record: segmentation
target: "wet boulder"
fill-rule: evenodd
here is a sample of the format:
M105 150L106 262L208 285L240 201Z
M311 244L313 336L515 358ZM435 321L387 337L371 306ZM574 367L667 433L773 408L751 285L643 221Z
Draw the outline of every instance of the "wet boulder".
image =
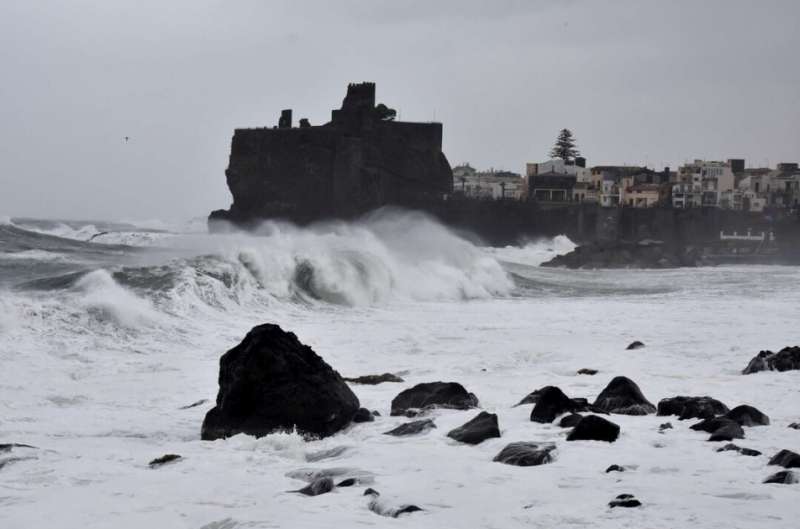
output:
M555 450L555 445L551 444L539 444L528 442L515 442L509 444L500 451L495 457L493 461L516 466L536 466L552 462L553 458L551 452Z
M792 423L788 425L788 429L789 428L797 430L800 430L800 423Z
M680 420L692 418L699 418L703 419L725 414L729 412L729 408L723 403L717 400L707 396L698 397L680 396L663 399L658 402L657 415L662 416L677 415Z
M759 352L749 363L743 371L742 374L750 374L762 371L781 371L796 370L800 369L800 346L786 347L775 353L768 350Z
M555 418L565 413L569 413L585 409L585 403L581 401L575 401L566 396L558 387L552 386L548 386L541 389L536 403L531 412L530 420L534 422L545 423L549 423L554 422Z
M742 455L747 456L758 456L763 454L756 450L751 449L742 447L732 443L730 443L716 450L716 452L734 451Z
M150 468L156 468L166 464L180 460L182 457L176 454L166 454L162 456L154 459L148 463Z
M625 472L626 470L624 467L616 464L614 464L610 466L605 470L605 473L618 472Z
M640 501L636 499L633 495L629 494L620 494L613 500L609 503L609 507L612 508L620 507L623 508L631 508L638 507L642 505Z
M571 428L577 425L583 417L581 414L573 413L569 415L567 415L560 420L559 426L563 428Z
M405 436L414 435L426 432L431 429L436 428L434 421L430 419L423 420L417 420L402 424L391 430L384 432L385 435L400 436Z
M478 444L489 438L499 438L500 434L497 415L488 413L484 411L463 425L450 431L447 436L457 441L468 444Z
M726 413L724 416L736 422L740 425L749 427L754 426L770 425L769 417L754 407L747 405L740 405Z
M353 417L353 422L356 423L373 422L375 419L375 417L371 411L365 408L359 408L356 413Z
M596 415L587 415L580 420L567 437L567 441L590 440L613 442L617 440L620 432L620 426L614 423Z
M734 439L744 439L744 432L740 425L732 421L730 421L722 425L711 433L708 441L712 442L725 441L730 441Z
M599 370L588 368L582 368L577 371L578 376L579 375L587 375L592 376L597 374Z
M795 472L787 470L785 470L776 473L766 478L763 483L790 484L797 484L800 480Z
M303 488L289 492L294 492L309 496L316 496L330 492L334 489L334 481L329 477L321 477L316 479Z
M629 344L626 348L626 350L633 350L640 349L645 347L645 344L642 342L637 340Z
M301 343L293 333L283 331L278 325L265 324L253 328L239 345L225 353L220 359L219 388L215 407L208 412L202 426L201 439L212 440L227 437L240 433L263 436L275 431L295 429L305 435L315 437L330 436L349 425L359 408L359 401L337 372L309 347Z
M414 414L432 408L446 408L464 410L478 407L478 398L473 394L468 392L461 384L453 382L433 382L429 383L422 383L403 391L392 400L391 407L391 416Z
M777 465L786 468L800 468L800 455L790 450L784 449L779 452L769 460L769 465Z
M645 398L637 384L628 378L623 376L619 376L614 378L600 394L594 402L595 407L607 412L612 413L630 415L644 415L657 412L655 406Z

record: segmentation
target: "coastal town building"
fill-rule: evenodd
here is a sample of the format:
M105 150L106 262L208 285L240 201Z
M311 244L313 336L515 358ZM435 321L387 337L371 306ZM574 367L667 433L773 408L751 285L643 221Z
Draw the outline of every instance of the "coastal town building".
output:
M693 163L682 166L678 169L677 181L672 189L672 205L676 208L703 207L719 207L725 209L734 209L734 200L735 178L730 162L708 161L696 159Z
M469 198L503 200L523 200L527 195L525 181L521 175L508 171L499 171L492 169L488 171L478 171L467 163L453 167L453 187L454 193Z

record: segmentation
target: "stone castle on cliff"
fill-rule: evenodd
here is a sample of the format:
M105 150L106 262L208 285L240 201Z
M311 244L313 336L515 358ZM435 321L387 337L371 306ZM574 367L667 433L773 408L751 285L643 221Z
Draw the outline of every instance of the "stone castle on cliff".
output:
M282 112L277 128L235 129L226 176L233 202L229 210L218 210L211 213L210 220L227 220L240 224L267 218L277 218L303 223L329 218L352 218L382 206L391 205L424 209L443 200L452 190L452 170L442 150L442 125L437 123L394 122L394 111L376 103L374 83L350 84L340 109L332 111L331 121L321 126L310 126L307 120L301 120L299 127L293 127L291 109Z

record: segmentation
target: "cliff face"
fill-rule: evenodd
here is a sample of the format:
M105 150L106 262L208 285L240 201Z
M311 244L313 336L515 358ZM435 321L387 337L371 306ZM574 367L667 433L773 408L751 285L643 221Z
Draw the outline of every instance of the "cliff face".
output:
M280 128L237 129L234 134L226 177L234 201L229 210L217 210L211 214L210 220L223 219L242 224L266 218L278 218L304 223L327 218L351 218L385 205L418 207L439 201L452 190L452 170L442 151L442 125L437 123L411 123L390 121L392 111L381 104L376 108L374 83L351 84L340 110L333 110L330 123L312 127L302 120L299 128L291 128L291 111L283 111Z

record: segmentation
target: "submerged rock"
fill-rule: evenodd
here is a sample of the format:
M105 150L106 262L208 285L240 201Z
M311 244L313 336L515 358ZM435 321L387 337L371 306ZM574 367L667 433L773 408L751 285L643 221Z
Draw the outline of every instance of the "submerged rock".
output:
M609 504L610 508L620 507L625 508L629 508L638 507L642 505L640 501L636 499L633 495L629 494L620 494L613 500Z
M548 386L541 389L536 403L531 413L530 418L531 421L543 423L549 423L554 422L555 418L565 413L577 411L585 408L583 401L576 402L565 395L558 387L552 386Z
M577 371L577 374L582 375L587 375L592 376L597 374L599 370L587 368L582 368Z
M353 417L353 422L356 423L373 422L375 419L375 415L369 410L365 408L359 408Z
M499 438L500 434L497 415L488 413L484 411L463 425L450 431L447 436L457 441L469 444L478 444L489 438Z
M175 454L167 454L152 460L149 463L149 467L154 468L182 459L182 456Z
M629 344L626 348L626 350L634 350L638 349L646 347L644 346L646 345L642 342L637 340Z
M800 423L792 423L788 425L789 428L797 430L800 430Z
M742 373L745 374L750 374L762 371L781 371L796 370L800 369L800 346L786 347L775 353L768 350L759 352L757 356L752 359Z
M625 472L626 470L625 468L619 465L615 464L610 466L605 470L605 473L618 472Z
M800 480L795 472L787 470L785 470L776 473L766 478L763 483L790 484L797 484Z
M346 382L364 385L375 385L388 382L393 383L400 383L405 381L398 376L390 373L385 373L380 375L368 375L351 378L343 378Z
M309 347L301 343L293 333L285 332L277 325L265 324L253 328L239 345L225 353L220 360L219 391L215 407L208 412L202 426L202 440L212 440L227 437L240 433L262 436L278 430L296 429L303 434L319 437L331 436L349 424L359 408L359 401L337 372L333 369Z
M707 396L698 397L680 396L663 399L658 402L657 415L661 416L676 415L682 420L693 418L699 418L704 419L726 414L730 411L726 405L720 401Z
M515 442L509 444L496 455L493 461L516 466L536 466L552 462L553 458L551 452L555 449L555 445L549 444L538 444L530 442Z
M193 408L204 404L208 402L208 399L200 399L190 404L183 406L182 406L178 409L184 410Z
M567 441L590 440L613 442L617 440L620 432L620 426L614 423L596 415L587 415L581 419L567 437Z
M667 422L659 425L659 432L662 433L667 430L669 429L673 429L673 425L669 422Z
M386 504L380 500L380 493L372 488L367 488L363 495L370 497L368 508L373 512L382 516L396 518L403 514L423 511L423 509L413 504L405 504L393 507Z
M712 434L708 441L730 441L734 439L740 439L744 438L744 431L738 423L727 417L721 416L704 420L691 426L691 430L704 431Z
M756 450L740 447L732 443L730 443L718 449L717 448L716 452L734 451L742 455L749 456L758 456L763 454Z
M333 480L329 477L321 477L313 481L307 486L297 490L291 491L289 492L294 492L309 496L315 496L327 493L334 489L334 485Z
M600 394L594 402L594 406L604 411L611 413L631 415L644 415L657 412L655 406L645 398L637 384L628 378L623 376L619 376L614 378Z
M391 402L391 416L403 415L420 410L424 410L437 407L464 410L478 407L478 399L474 394L470 393L460 384L453 382L432 382L419 384L398 394Z
M2 443L0 446L0 453L4 453L9 452L17 448L23 448L36 449L36 447L30 445L18 443Z
M769 465L777 465L786 468L800 468L800 455L790 450L784 449L779 452L769 460Z
M434 421L430 419L426 419L424 420L417 420L402 424L391 430L383 433L386 435L401 436L415 435L426 432L431 429L436 428Z
M770 423L769 417L754 407L747 405L740 405L726 413L725 416L742 426L752 426L769 425Z

